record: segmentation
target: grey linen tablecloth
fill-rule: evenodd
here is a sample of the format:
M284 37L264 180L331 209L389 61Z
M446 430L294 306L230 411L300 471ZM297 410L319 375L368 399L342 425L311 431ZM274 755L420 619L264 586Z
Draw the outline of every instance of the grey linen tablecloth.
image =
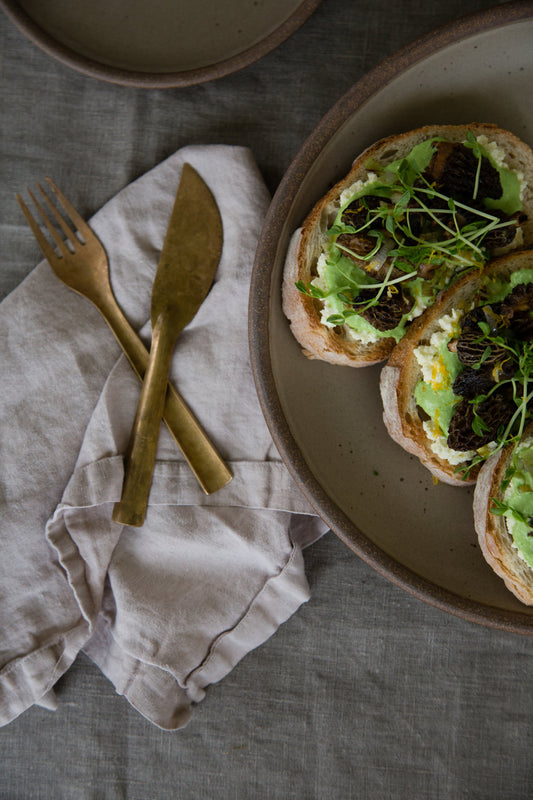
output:
M530 800L533 794L531 689L533 646L531 639L471 624L418 601L379 575L330 533L302 551L311 597L265 643L251 651L218 683L211 685L185 728L172 734L157 727L138 713L83 651L55 685L58 708L54 713L35 705L0 729L0 799L5 800L230 800L414 800ZM13 195L49 174L88 219L126 186L189 143L249 146L272 195L302 143L337 99L379 62L419 36L471 12L497 5L496 0L447 0L441 3L413 0L325 0L296 35L259 62L221 80L185 89L146 91L107 84L72 71L30 44L0 13L2 126L0 134L0 234L2 238L1 297L7 297L42 258ZM84 363L72 367L97 379L72 400L76 407L64 420L65 430L78 430L79 442L68 460L57 459L50 471L50 490L39 513L43 531L72 476L86 430L119 352L111 336L89 374ZM18 547L0 518L1 561ZM427 117L440 116L440 94L428 108L416 110ZM25 578L30 592L37 594L34 568ZM135 323L142 326L148 316L148 298ZM73 594L65 581L63 598L70 605ZM35 563L45 573L49 562L42 558ZM55 297L73 298L59 286ZM50 552L43 534L41 556ZM186 398L201 412L194 394ZM478 88L490 97L491 84ZM13 644L2 640L0 651ZM0 375L0 393L7 391ZM94 310L93 325L101 324Z
M103 319L87 301L63 287L45 261L0 306L1 371L5 384L0 403L3 435L0 446L3 495L0 510L4 531L1 583L0 636L4 645L0 676L0 721L7 722L35 702L53 704L52 688L82 648L138 710L162 728L182 727L189 719L191 702L203 699L206 685L221 679L249 650L259 645L309 597L300 548L324 531L274 450L256 398L248 358L246 311L250 273L256 242L269 198L250 151L243 148L211 145L185 148L122 191L95 216L91 224L108 251L114 295L136 328L149 317L151 286L184 160L199 170L216 198L223 220L224 246L213 287L196 316L179 338L170 374L226 457L234 477L230 484L206 497L166 428L162 428L146 521L140 529L118 525L111 520L112 504L121 498L123 461L141 385L124 355L117 359L113 336ZM61 500L43 525L54 493L61 488ZM293 514L306 514L310 524L293 524ZM77 461L65 487L61 487L67 466ZM149 344L148 325L142 331Z

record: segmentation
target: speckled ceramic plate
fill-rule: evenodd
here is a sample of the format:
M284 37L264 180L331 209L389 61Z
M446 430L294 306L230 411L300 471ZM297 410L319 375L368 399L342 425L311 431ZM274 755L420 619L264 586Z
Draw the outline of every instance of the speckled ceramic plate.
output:
M293 34L319 5L319 0L184 0L65 0L0 0L0 7L29 39L50 55L78 71L110 82L148 88L182 87L218 78L242 68L264 56Z
M302 147L276 193L265 224L254 267L250 299L250 335L252 362L259 397L274 441L296 481L325 522L354 551L387 578L423 600L472 621L517 632L533 634L533 610L521 605L486 564L477 545L472 513L472 489L435 485L426 469L390 440L384 428L378 384L380 368L348 369L305 359L291 334L281 309L281 275L289 238L315 202L347 172L354 157L367 146L384 136L431 123L492 122L509 129L533 146L533 106L530 102L533 70L533 6L529 1L502 5L463 19L413 43L370 72L339 100Z

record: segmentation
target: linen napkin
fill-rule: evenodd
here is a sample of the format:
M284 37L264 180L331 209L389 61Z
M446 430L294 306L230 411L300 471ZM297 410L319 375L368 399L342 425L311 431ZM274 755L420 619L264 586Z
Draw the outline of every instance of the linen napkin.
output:
M142 528L123 527L111 521L112 504L121 497L123 459L141 386L98 311L58 281L44 261L0 305L1 374L0 521L0 723L6 724L34 703L55 707L54 684L83 649L137 710L162 729L182 728L209 685L223 678L245 654L262 643L310 597L301 550L326 531L280 461L262 416L250 370L246 329L249 282L255 247L270 197L248 148L208 145L185 147L120 192L89 221L109 253L112 285L120 306L148 345L150 340L149 317L151 288L183 163L188 160L209 185L221 210L224 232L223 252L213 287L193 321L178 338L170 376L230 466L234 479L217 493L206 497L163 424L146 521Z

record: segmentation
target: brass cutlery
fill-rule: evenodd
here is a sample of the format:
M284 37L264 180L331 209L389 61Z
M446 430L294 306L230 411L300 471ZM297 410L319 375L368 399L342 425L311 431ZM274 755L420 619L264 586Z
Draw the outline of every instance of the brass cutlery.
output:
M52 246L21 197L16 196L29 225L44 255L57 277L70 288L90 301L103 315L137 375L143 381L149 361L148 351L125 317L114 296L110 282L108 258L102 243L72 205L53 182L47 178L49 186L64 211L66 219L39 184L40 202L29 189L29 194L56 247ZM230 471L193 414L175 388L169 382L164 407L164 419L169 430L206 494L214 492L226 485L233 478Z
M150 491L169 369L177 337L194 316L208 293L214 278L221 255L223 237L221 216L214 197L202 178L189 164L185 162L152 289L151 306L152 339L149 364L144 378L125 463L125 474L121 500L114 505L113 518L116 522L133 526L141 526L144 522Z

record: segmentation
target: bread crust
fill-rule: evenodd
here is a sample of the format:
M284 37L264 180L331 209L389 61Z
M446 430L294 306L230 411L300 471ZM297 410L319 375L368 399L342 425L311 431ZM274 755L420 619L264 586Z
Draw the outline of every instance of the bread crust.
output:
M392 337L381 338L375 343L366 344L351 340L346 333L346 326L330 328L322 324L320 316L320 301L303 295L294 285L298 280L307 284L316 276L317 264L326 233L338 211L340 194L358 180L365 180L368 174L367 162L390 163L408 154L415 145L431 137L440 136L452 142L464 141L469 130L477 136L485 135L505 151L507 166L524 174L527 186L523 200L523 207L528 219L523 227L524 245L533 244L533 154L529 147L510 132L488 123L473 123L469 125L429 125L402 134L389 136L372 145L356 158L348 174L331 188L309 213L302 226L293 234L285 261L282 288L283 310L290 323L291 330L307 357L324 360L333 364L360 367L371 365L386 360L396 344Z
M433 451L417 409L414 393L415 387L423 374L413 351L420 345L427 344L432 334L439 329L439 320L456 308L467 308L474 298L479 287L481 278L494 276L506 281L515 270L533 267L533 250L512 253L494 260L480 272L466 274L450 288L440 294L434 304L420 317L413 322L406 334L393 350L387 364L383 367L380 377L380 389L383 408L383 419L390 436L408 452L416 456L438 480L454 486L467 486L476 483L480 469L479 465L473 467L465 479L455 472L455 467Z
M482 554L487 562L497 575L502 578L507 588L522 602L527 605L533 605L533 570L520 556L514 546L504 517L493 514L490 510L493 498L501 501L503 497L501 484L513 454L513 446L509 445L493 455L487 460L480 471L474 494L473 508L475 529ZM533 432L533 426L529 426L524 435L531 436Z

